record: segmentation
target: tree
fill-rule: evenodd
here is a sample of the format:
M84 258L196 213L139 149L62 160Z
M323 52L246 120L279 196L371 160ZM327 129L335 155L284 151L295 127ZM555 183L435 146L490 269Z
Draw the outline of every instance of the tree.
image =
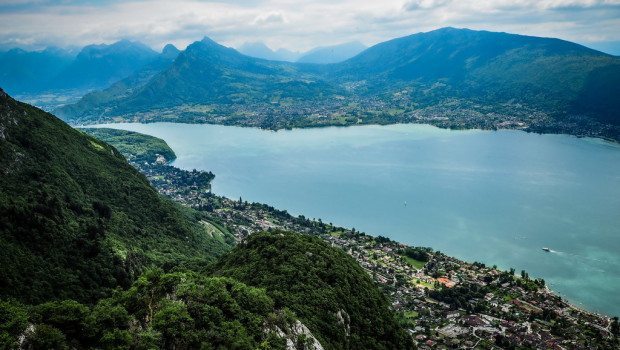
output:
M166 301L160 309L154 316L152 324L154 329L155 329L162 333L164 345L165 348L176 348L176 345L182 344L188 341L191 336L191 331L193 327L194 320L190 316L186 306L183 302L177 301Z
M35 307L32 312L31 318L37 322L51 326L61 331L70 339L83 339L85 336L84 332L85 328L86 318L90 311L88 307L72 300L65 300L45 303ZM51 331L45 329L46 334L51 334Z
M36 350L45 350L50 349L61 350L68 349L68 346L65 335L58 329L54 327L43 324L37 324L33 332L27 335L26 340L27 347Z
M7 301L0 301L0 349L8 349L15 348L15 343L18 337L25 329L28 323L28 317L25 308L19 304Z

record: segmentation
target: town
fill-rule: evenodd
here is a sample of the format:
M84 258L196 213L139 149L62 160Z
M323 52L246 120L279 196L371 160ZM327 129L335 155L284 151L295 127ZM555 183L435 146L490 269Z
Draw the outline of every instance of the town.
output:
M203 123L252 127L273 130L330 126L345 126L365 124L383 125L401 123L416 123L433 125L441 128L456 129L479 129L488 130L513 129L537 133L562 133L575 135L581 137L598 137L609 140L618 140L618 128L584 116L576 117L556 118L549 114L523 104L507 102L490 105L465 99L451 98L428 101L410 98L411 91L405 89L387 96L370 96L363 98L352 96L337 96L319 101L311 100L283 99L269 103L253 102L245 102L241 104L188 104L111 117L102 117L91 122L97 123L120 122L160 122Z

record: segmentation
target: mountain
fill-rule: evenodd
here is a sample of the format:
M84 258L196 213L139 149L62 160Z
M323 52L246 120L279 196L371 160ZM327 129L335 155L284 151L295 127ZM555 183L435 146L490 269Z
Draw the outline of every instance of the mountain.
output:
M358 54L368 47L359 42L351 42L330 46L318 47L304 53L296 52L284 49L273 50L261 42L246 42L238 48L238 51L248 56L269 60L294 62L323 64L340 62L350 58Z
M120 98L102 101L80 101L77 105L64 107L54 111L60 116L72 121L86 120L94 115L114 115L144 112L159 108L169 108L192 104L220 104L232 106L257 103L270 104L275 101L288 100L304 100L334 94L335 88L316 75L306 74L293 63L270 61L246 56L231 48L223 47L205 36L203 40L193 43L183 51L169 68L154 76L144 85L135 90L124 92Z
M128 77L146 64L152 61L157 57L157 53L142 43L122 40L112 44L90 45L83 48L72 63L58 75L52 85L53 88L59 89L78 88L82 89L91 88L103 88L121 79Z
M246 42L238 48L238 51L248 56L269 60L294 62L300 57L300 53L281 48L277 50L273 50L263 43L261 42Z
M463 97L490 104L512 101L524 103L553 114L586 114L602 122L619 125L620 118L617 112L620 105L620 100L612 87L620 84L620 59L564 40L464 29L444 28L426 33L421 33L377 44L355 57L331 68L330 73L342 81L366 81L365 89L369 92L395 91L401 88L413 89L411 99L430 104L444 98Z
M181 51L176 47L172 44L166 44L163 48L161 53L161 57L164 58L168 58L166 59L172 60L176 59L176 58Z
M180 52L174 45L168 44L163 49L161 53L152 60L139 69L133 74L126 78L116 82L104 90L94 91L83 96L80 100L73 104L61 107L61 114L80 115L91 112L94 106L103 105L128 96L146 84L152 77L171 66L178 56Z
M399 349L412 348L409 337L398 324L386 298L377 288L368 274L356 261L341 250L332 248L325 242L316 237L282 232L252 234L245 243L239 245L220 259L213 269L215 275L230 277L254 287L264 288L269 296L274 300L276 307L285 307L293 311L319 341L324 349Z
M364 44L355 41L337 45L321 47L316 48L309 51L296 60L297 62L304 63L314 63L321 64L336 63L344 61L355 56L368 48Z
M13 298L23 302L36 303L57 299L69 298L84 302L90 302L107 295L117 286L126 287L146 268L157 266L168 269L175 267L207 263L230 247L219 237L212 237L200 222L198 214L161 197L149 184L146 178L135 170L116 149L67 125L52 115L29 105L17 101L0 91L0 233L0 298Z
M61 72L70 64L74 57L71 53L61 49L51 47L41 51L25 51L21 49L13 49L0 54L0 87L11 93L20 93L36 91L45 88L46 83Z

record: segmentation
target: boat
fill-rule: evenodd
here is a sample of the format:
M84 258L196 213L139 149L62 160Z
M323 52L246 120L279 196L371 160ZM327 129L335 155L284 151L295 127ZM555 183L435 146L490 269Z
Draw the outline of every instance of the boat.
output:
M550 252L551 251L550 248L544 247L541 249L546 252Z

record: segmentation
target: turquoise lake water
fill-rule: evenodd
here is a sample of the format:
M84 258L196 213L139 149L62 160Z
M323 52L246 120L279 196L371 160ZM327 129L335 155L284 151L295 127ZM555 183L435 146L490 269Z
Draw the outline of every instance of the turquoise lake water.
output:
M212 190L217 194L269 204L294 214L299 214L415 245L427 246L469 261L480 261L506 269L527 270L532 277L543 277L550 287L579 306L612 315L620 315L620 146L595 139L581 139L564 135L540 135L514 131L450 131L425 125L362 126L343 128L298 129L278 132L228 126L156 123L152 124L113 124L109 127L141 132L165 139L178 156L174 165L184 169L210 170L216 175ZM545 253L541 247L549 247L553 252Z

